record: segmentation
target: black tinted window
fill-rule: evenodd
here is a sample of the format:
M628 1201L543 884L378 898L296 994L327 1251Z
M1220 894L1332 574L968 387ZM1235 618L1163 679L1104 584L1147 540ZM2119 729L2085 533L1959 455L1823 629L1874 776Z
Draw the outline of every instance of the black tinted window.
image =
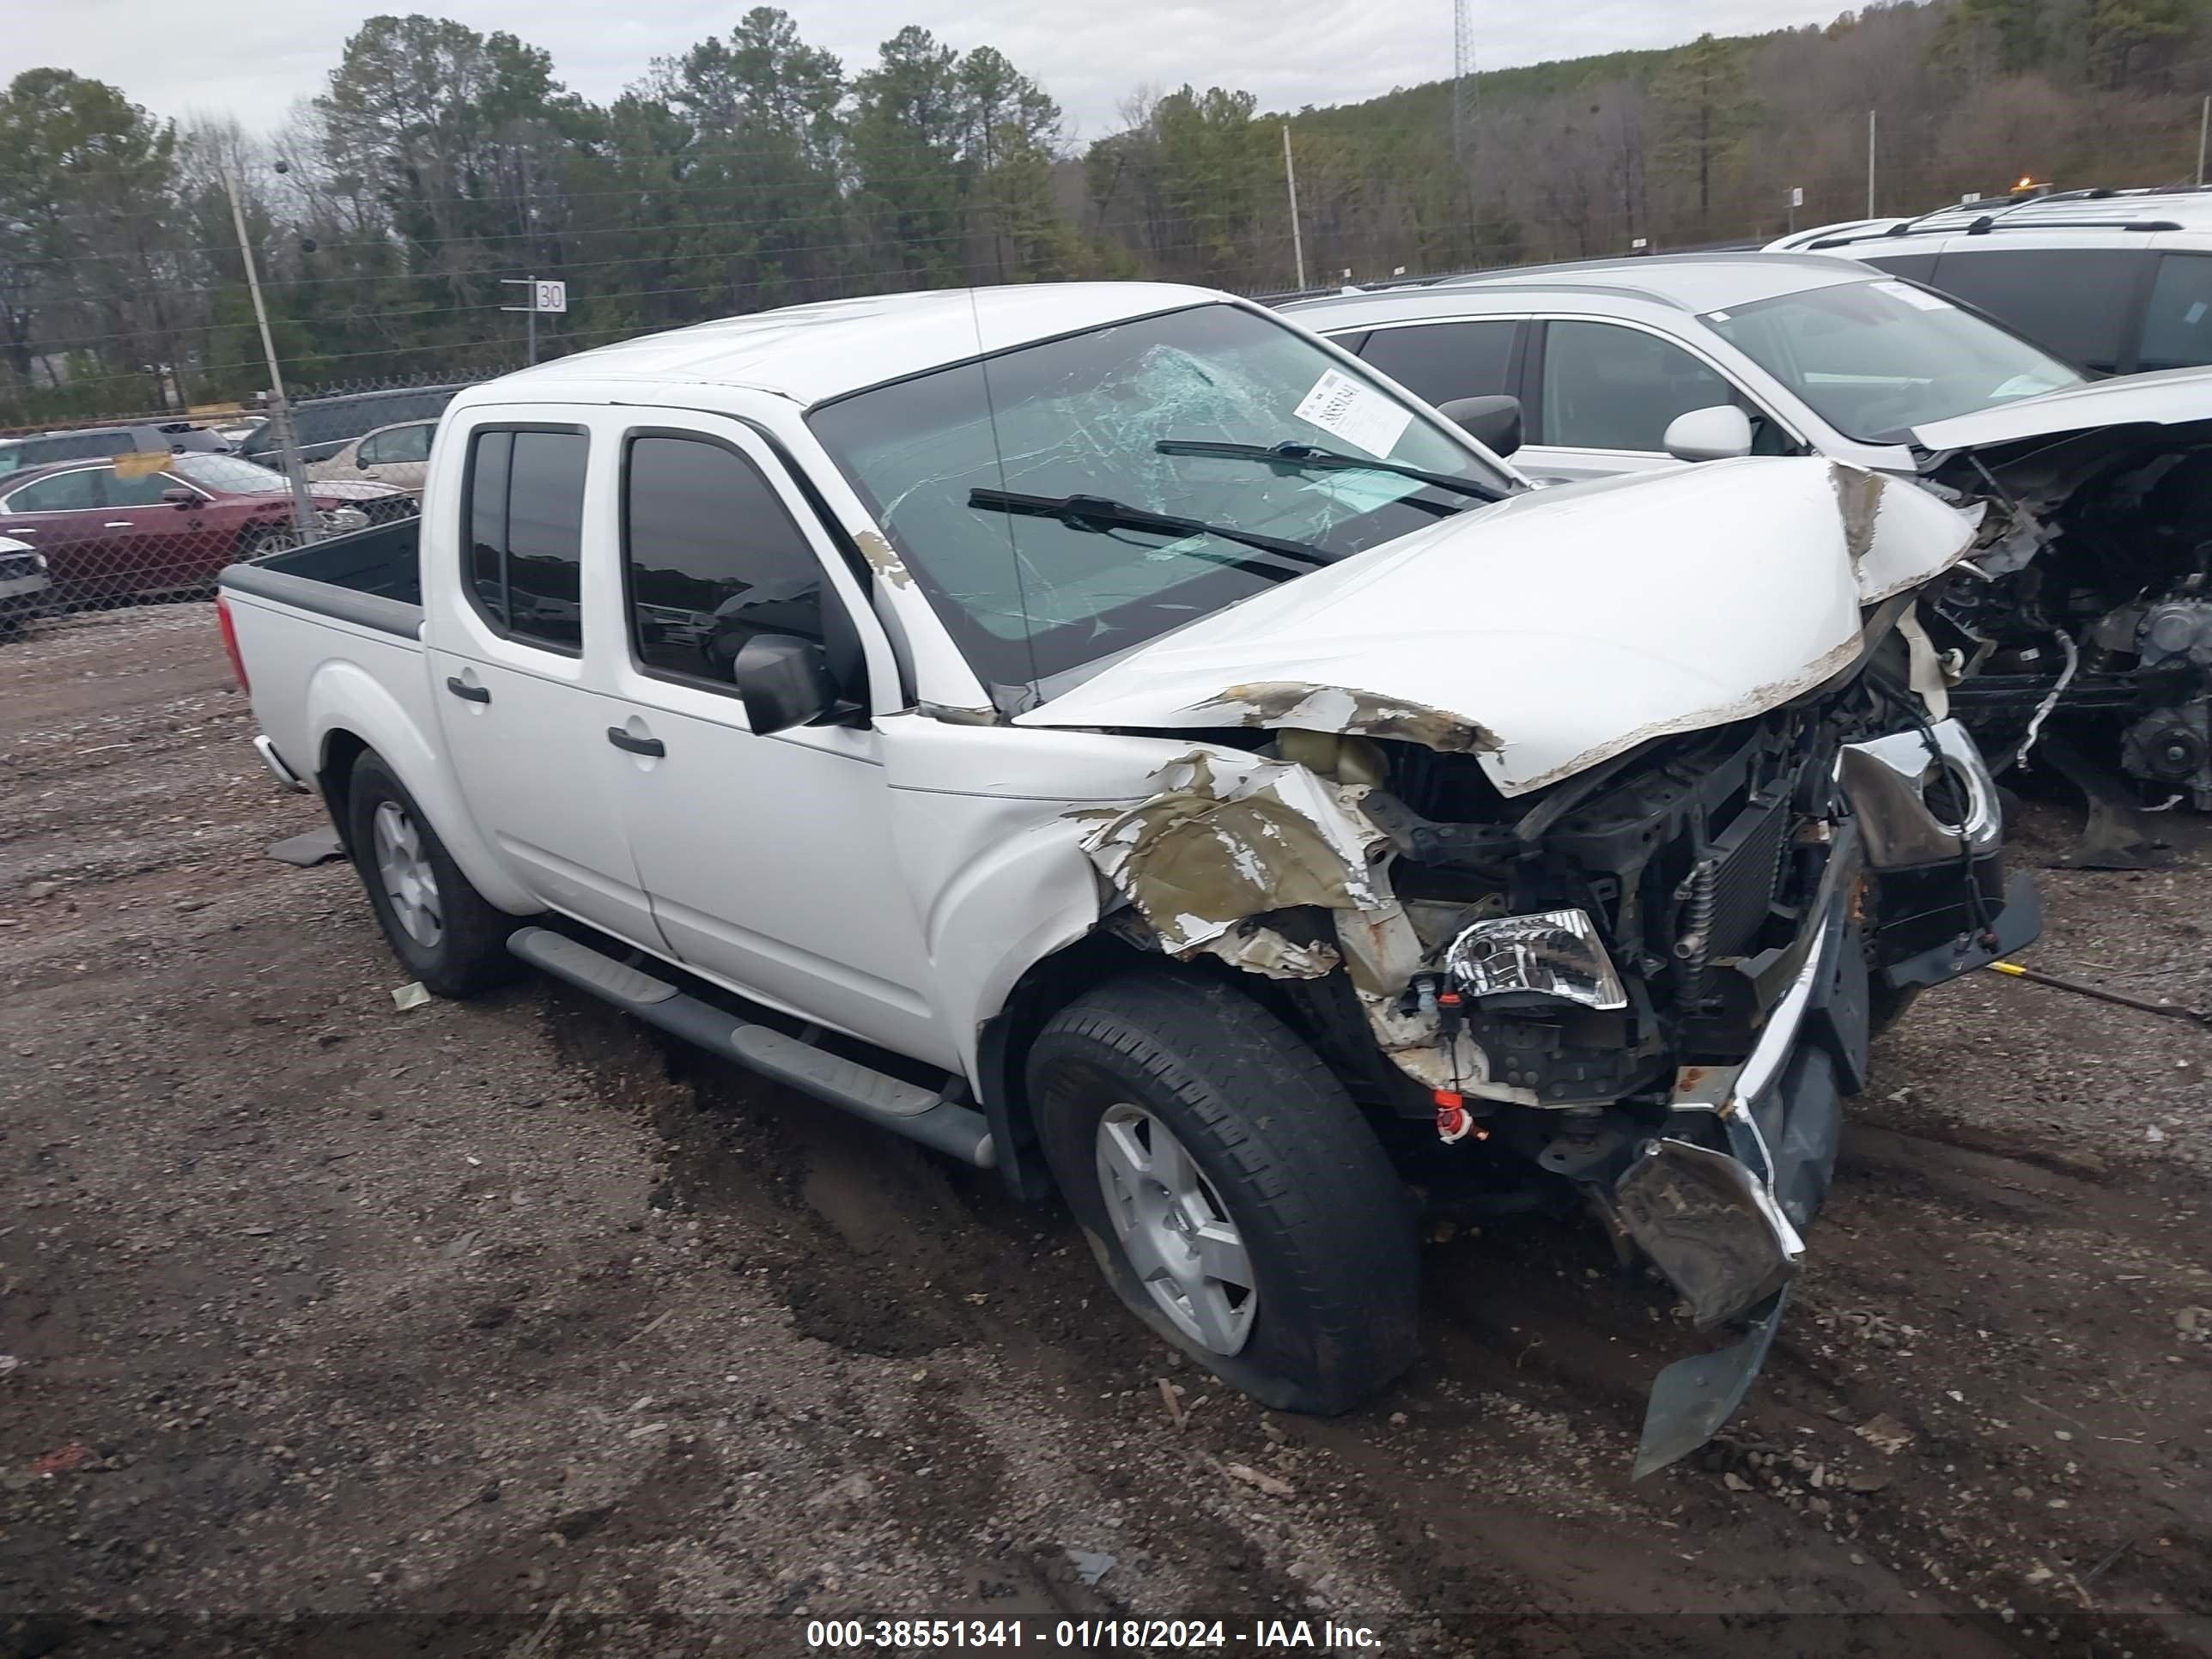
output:
M1738 402L1735 386L1683 348L1638 330L1598 323L1559 320L1547 325L1544 356L1541 412L1545 444L1606 450L1662 452L1666 429L1676 416L1692 410Z
M1996 248L1946 252L1939 261L1932 285L1979 308L2061 358L2083 367L2110 372L2119 361L2125 321L2148 252L2130 250Z
M1361 355L1364 360L1432 404L1464 398L1509 393L1508 372L1517 323L1510 319L1431 324L1376 331L1369 337Z
M507 624L504 559L509 466L514 434L504 431L484 431L475 434L471 451L468 526L467 580L486 617L503 628Z
M469 514L468 577L485 614L517 636L570 650L580 647L581 505L589 442L583 434L540 431L478 433L472 444Z
M1931 283L1937 258L1935 253L1888 254L1879 257L1867 257L1864 262L1887 273L1913 281Z
M634 647L638 661L649 667L727 684L738 649L756 633L787 634L818 642L824 641L821 566L763 476L744 457L718 445L679 437L638 437L629 445L624 493L624 540Z
M2212 256L2181 253L2163 254L2145 320L2138 368L2150 370L2212 364Z

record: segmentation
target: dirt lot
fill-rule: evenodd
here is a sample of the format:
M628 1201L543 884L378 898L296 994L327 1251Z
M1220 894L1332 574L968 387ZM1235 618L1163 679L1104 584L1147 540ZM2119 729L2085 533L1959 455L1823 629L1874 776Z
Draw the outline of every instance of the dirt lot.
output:
M1720 1445L1638 1487L1625 1477L1648 1378L1690 1345L1659 1287L1618 1271L1601 1238L1544 1221L1484 1228L1429 1249L1425 1360L1407 1382L1346 1419L1273 1419L1182 1367L1105 1300L1073 1227L927 1155L699 1058L542 982L474 1005L394 1009L395 973L346 866L293 870L261 851L319 816L265 780L204 608L179 606L50 626L0 661L0 1655L228 1652L282 1655L799 1654L823 1616L1026 1616L1032 1645L1055 1618L1117 1613L1217 1619L1300 1618L1370 1628L1387 1651L1508 1654L2185 1653L2212 1647L2212 1244L2207 1242L2212 1034L1986 975L1928 998L1882 1048L1766 1376ZM2049 872L2043 966L2212 1006L2210 857L2142 876ZM2063 823L2028 817L2025 855L2054 854Z

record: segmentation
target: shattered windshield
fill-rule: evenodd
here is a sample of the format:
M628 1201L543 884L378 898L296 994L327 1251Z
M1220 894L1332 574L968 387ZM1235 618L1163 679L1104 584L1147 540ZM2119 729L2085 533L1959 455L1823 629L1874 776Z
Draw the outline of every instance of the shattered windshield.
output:
M1375 458L1510 494L1518 486L1445 429L1291 328L1239 307L1212 303L1033 345L858 393L815 410L809 423L846 472L981 678L999 686L1027 685L1111 655L1270 587L1297 573L1213 533L1178 534L1066 514L1012 514L979 504L1008 493L1041 498L1084 497L1309 547L1326 562L1385 543L1483 501L1414 477L1380 471L1307 469L1241 456L1160 453L1158 444L1194 441L1270 447L1287 441Z
M1905 442L1915 427L2081 383L2081 374L2039 348L1940 296L1898 280L1839 283L1705 314L1706 324L1799 395L1822 418L1845 435L1864 442Z

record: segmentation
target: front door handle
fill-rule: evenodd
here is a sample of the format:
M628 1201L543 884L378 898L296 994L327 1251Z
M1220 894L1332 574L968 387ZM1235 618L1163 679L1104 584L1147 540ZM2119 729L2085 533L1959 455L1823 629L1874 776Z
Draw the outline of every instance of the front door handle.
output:
M134 521L127 520L120 521L105 521L102 527L108 528L135 528Z
M454 676L448 676L446 681L447 689L454 696L473 702L488 704L491 700L491 694L488 687L471 684Z
M607 729L607 738L610 743L628 752L653 757L665 757L665 745L657 738L634 736L622 727L611 726Z

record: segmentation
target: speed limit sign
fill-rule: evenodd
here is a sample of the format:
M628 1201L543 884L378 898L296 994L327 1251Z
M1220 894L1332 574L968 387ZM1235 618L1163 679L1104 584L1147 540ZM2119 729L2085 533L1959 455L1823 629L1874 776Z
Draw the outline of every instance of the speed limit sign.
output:
M534 310L542 313L565 313L567 308L566 283L562 281L538 281L534 287Z

